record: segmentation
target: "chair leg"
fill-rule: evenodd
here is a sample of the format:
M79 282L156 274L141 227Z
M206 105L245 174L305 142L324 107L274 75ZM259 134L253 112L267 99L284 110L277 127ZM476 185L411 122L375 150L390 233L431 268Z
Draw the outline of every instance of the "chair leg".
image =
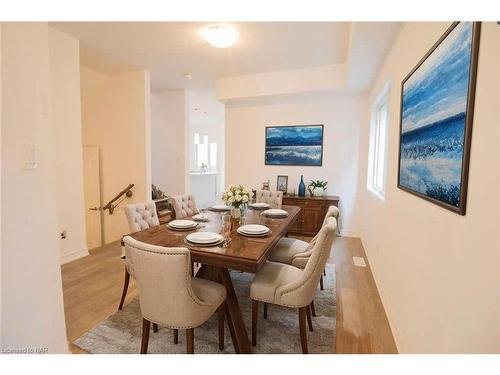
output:
M141 350L141 354L146 354L147 352L149 339L150 323L151 322L144 318L143 319L143 328L142 335Z
M312 321L311 314L310 305L306 306L306 310L307 320L309 331L313 331Z
M218 324L219 344L219 350L223 351L224 347L224 326L225 306L225 301L219 306L218 311Z
M320 290L324 290L323 281L323 275L321 275L320 280Z
M301 344L303 354L308 354L307 340L306 327L306 309L305 307L301 307L300 309L299 307L299 325Z
M264 319L267 319L268 311L268 303L264 302Z
M188 329L186 329L186 348L187 354L194 354L194 329L192 328Z
M152 324L153 328L153 332L156 332L154 333L158 332L158 324L156 323L154 323Z
M324 268L323 273L324 276L326 276L326 268Z
M259 301L255 300L252 300L252 346L256 346L257 327L258 309Z
M314 302L314 300L312 300L311 304L310 304L312 316L315 317L316 317L315 307Z
M125 268L125 272L124 285L120 302L118 309L118 310L122 310L123 306L127 293L130 277L130 275L126 267Z
M178 344L178 329L174 329L173 332L174 330L174 344Z

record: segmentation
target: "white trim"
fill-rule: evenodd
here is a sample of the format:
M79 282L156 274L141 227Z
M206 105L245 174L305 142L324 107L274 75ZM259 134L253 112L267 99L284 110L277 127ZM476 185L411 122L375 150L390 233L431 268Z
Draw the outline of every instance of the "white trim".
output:
M408 353L407 346L398 328L397 323L392 305L385 292L377 276L376 267L377 269L376 263L370 254L363 242L362 238L360 236L361 243L363 247L369 267L371 271L375 284L383 306L385 311L386 315L395 343L397 349L399 354Z
M342 229L341 231L340 229L340 235L343 237L348 237L359 238L361 237L359 232L355 231L346 230Z
M382 201L385 201L385 196L388 162L389 132L390 112L390 82L387 82L383 87L373 102L371 109L370 122L369 150L368 155L368 166L366 187L369 192ZM385 106L386 118L384 132L384 148L382 172L382 185L380 190L374 186L375 174L375 169L380 166L376 159L378 159L379 151L374 148L378 148L379 142L379 132L381 127L379 125L379 114Z
M68 263L75 260L89 255L89 253L87 249L86 248L72 253L61 256L61 265Z

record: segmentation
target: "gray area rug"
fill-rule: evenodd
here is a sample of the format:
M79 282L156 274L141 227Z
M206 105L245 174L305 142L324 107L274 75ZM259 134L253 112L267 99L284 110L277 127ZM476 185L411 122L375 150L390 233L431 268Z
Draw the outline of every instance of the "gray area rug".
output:
M140 352L140 348L142 333L142 321L139 300L136 298L121 310L113 314L72 343L92 354L136 354ZM257 339L257 346L252 348L253 353L272 354L287 353L292 354L301 354L301 350L298 323L298 311L274 305L269 305L267 319L263 319L263 304L260 304L259 313ZM324 291L317 289L315 300L316 317L312 317L314 332L307 331L309 353L335 353L336 308L335 267L331 263L327 267L327 275L324 279ZM217 320L216 314L204 324L194 330L195 340L195 353L235 353L227 323L225 327L225 347L223 351L218 351L218 339ZM186 350L185 339L185 331L179 331L179 342L176 346L173 342L173 330L167 328L159 327L159 331L155 333L151 331L149 340L148 353L165 354L173 353L184 354ZM247 331L251 340L251 301L249 297L249 288L254 275L235 271L230 272L239 301Z

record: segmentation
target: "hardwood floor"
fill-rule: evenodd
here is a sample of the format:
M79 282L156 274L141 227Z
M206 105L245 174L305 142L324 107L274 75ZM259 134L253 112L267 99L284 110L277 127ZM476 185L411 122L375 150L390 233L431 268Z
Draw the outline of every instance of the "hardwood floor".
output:
M356 238L339 237L336 241L330 262L336 264L337 280L337 324L336 353L398 353L384 309L374 282L370 268L360 240ZM67 336L70 343L117 310L123 285L124 273L123 261L119 257L121 251L119 241L90 251L90 256L62 265L62 274ZM136 283L131 277L126 304L137 295ZM352 256L364 257L367 267L356 267L353 263ZM75 353L84 353L80 348L70 344L70 349Z

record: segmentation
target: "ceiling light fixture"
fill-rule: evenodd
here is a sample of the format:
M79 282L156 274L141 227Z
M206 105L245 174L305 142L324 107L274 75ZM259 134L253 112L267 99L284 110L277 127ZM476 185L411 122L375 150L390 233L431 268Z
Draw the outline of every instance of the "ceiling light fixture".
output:
M215 25L211 26L204 30L203 35L206 41L213 46L219 48L226 48L232 45L237 41L238 37L238 32L234 26L228 25Z

